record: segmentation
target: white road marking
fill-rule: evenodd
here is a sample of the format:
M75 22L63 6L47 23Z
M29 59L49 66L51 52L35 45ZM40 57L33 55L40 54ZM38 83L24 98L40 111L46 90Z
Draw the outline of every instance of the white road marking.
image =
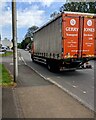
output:
M21 57L19 57L20 62L21 61Z
M21 58L25 65L27 65L23 57L21 57Z
M88 92L84 91L82 92L85 94Z
M72 85L73 88L77 88L79 86Z

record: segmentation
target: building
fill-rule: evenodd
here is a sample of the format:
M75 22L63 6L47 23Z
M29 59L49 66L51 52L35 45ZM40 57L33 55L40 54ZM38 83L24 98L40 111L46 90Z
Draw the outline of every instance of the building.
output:
M2 47L1 36L0 34L0 49Z
M13 45L12 41L11 41L6 38L5 39L1 41L2 46L6 46L7 48L12 49Z

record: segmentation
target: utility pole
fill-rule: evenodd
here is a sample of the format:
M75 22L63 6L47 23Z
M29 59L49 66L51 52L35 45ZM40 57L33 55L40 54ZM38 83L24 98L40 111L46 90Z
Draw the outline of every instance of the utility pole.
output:
M17 50L17 21L16 8L16 0L12 0L12 33L13 47L13 62L14 66L13 64L14 68L13 70L14 72L14 82L16 82L18 75L18 63Z

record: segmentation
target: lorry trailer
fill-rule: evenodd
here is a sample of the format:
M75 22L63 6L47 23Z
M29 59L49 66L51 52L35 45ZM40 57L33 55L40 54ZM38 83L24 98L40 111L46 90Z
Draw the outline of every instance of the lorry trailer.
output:
M46 64L49 70L52 71L56 71L64 69L67 70L73 70L79 68L84 68L84 64L89 61L96 57L96 14L83 13L73 12L63 12L53 19L46 24L44 25L33 33L33 39L31 53L31 57L33 61L42 62L40 63Z

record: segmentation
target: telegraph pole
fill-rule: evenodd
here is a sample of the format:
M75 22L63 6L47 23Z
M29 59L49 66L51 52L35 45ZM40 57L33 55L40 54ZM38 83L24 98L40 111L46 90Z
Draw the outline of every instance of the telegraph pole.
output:
M12 0L12 34L13 48L13 62L14 66L13 64L14 68L13 70L14 72L14 82L16 82L18 75L18 63L17 50L17 22L16 9L16 0Z

